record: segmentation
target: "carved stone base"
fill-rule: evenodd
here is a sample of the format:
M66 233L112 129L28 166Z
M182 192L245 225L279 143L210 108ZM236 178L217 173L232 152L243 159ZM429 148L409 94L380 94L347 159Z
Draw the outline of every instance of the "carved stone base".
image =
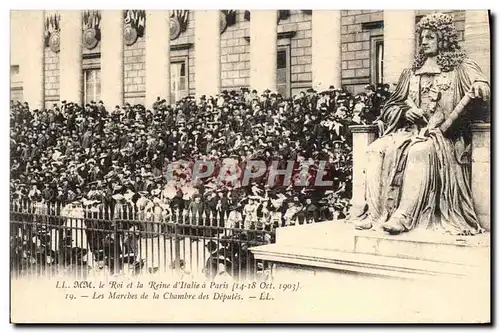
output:
M351 224L340 221L333 221L298 227L283 228L277 231L277 244L287 246L295 246L326 250L334 250L346 252L375 255L406 259L416 259L463 264L474 263L479 257L488 259L490 240L489 233L472 236L453 236L414 231L393 236L379 230L355 230Z
M491 181L490 168L490 154L491 150L490 143L490 138L491 128L489 123L476 123L471 125L472 135L472 170L471 179L472 197L474 202L474 206L481 226L487 230L490 230L490 203L491 199L490 194L490 185Z
M477 236L457 237L412 233L393 236L374 231L355 231L353 226L342 221L333 221L315 224L281 228L277 232L277 240L275 244L256 247L251 249L256 258L273 262L273 284L301 282L301 296L315 312L323 314L317 318L331 322L426 322L430 323L459 322L490 322L490 258L489 233ZM297 321L313 318L305 311L294 316ZM289 299L292 304L301 304L296 294Z
M315 224L282 228L277 231L277 239L276 244L257 247L252 249L256 257L277 262L300 264L346 271L412 278L426 276L444 275L449 276L464 276L489 266L490 254L490 237L489 233L472 236L457 236L435 235L424 232L413 232L394 236L388 235L380 231L360 231L354 230L353 226L342 221L334 221Z

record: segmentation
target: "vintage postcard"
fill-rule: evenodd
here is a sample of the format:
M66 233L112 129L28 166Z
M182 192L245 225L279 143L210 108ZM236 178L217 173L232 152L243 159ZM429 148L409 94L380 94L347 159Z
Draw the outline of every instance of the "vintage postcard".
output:
M490 11L481 10L11 10L10 79L10 264L11 323L490 323L490 126Z

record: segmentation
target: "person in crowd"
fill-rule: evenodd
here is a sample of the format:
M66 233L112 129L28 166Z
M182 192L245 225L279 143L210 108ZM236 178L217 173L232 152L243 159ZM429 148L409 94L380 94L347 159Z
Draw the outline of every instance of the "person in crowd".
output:
M10 125L11 197L18 202L49 203L59 206L67 205L80 196L108 208L102 217L113 219L113 213L120 215L126 205L128 214L135 218L145 215L146 207L155 221L190 222L194 224L206 224L204 219L210 219L209 225L248 228L275 228L284 224L317 222L331 218L330 210L345 211L341 199L350 198L352 140L348 130L349 125L369 123L379 115L381 105L389 97L388 86L366 86L364 93L353 96L344 89L330 88L319 93L311 89L290 98L269 90L260 93L256 90L224 91L215 96L202 96L198 101L190 95L169 106L160 96L151 107L127 104L106 109L102 100L81 106L68 100L45 110L32 110L28 103L11 102ZM303 161L316 159L322 155L331 169L327 172L334 181L334 188L304 191L314 180L314 170L308 173L306 186L279 186L284 177L277 177L276 184L265 199L259 196L265 188L269 171L246 187L241 184L241 174L249 160L263 160L267 167L277 161L280 169L285 169L287 160ZM192 168L196 160L214 161L216 172L211 176L192 182ZM217 182L218 173L235 169L237 176ZM337 193L337 202L327 199L327 189Z

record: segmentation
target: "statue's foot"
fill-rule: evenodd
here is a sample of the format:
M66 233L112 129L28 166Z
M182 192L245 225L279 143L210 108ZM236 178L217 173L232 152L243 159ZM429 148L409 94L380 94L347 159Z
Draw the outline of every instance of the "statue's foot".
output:
M369 213L368 212L368 205L366 204L362 207L357 206L351 207L349 214L350 218L355 219L363 219L367 217Z
M370 218L363 218L365 219L361 219L354 222L355 229L358 230L368 230L372 228L374 223L373 222Z
M356 230L362 230L377 229L377 231L386 220L385 216L374 217L371 213L367 213L353 222L354 225Z
M401 233L407 231L406 227L402 223L400 218L391 217L387 222L382 225L383 230L387 232L392 235L396 235Z

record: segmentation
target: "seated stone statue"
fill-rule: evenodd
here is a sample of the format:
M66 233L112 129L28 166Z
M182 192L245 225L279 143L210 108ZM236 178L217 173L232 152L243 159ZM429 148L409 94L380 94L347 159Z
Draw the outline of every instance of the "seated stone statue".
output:
M444 14L433 14L423 17L417 25L417 30L420 48L415 58L412 68L404 70L394 92L385 104L378 121L381 130L380 137L368 147L366 165L366 186L364 211L357 214L356 229L367 229L379 227L391 234L397 234L419 228L435 230L455 235L472 235L482 232L473 206L470 181L470 134L467 129L473 119L487 110L485 106L490 94L489 84L477 64L468 58L460 48L457 38L458 34L451 17ZM470 98L466 103L462 99L467 93ZM447 130L442 130L445 122L448 126ZM455 112L460 109L466 112Z

